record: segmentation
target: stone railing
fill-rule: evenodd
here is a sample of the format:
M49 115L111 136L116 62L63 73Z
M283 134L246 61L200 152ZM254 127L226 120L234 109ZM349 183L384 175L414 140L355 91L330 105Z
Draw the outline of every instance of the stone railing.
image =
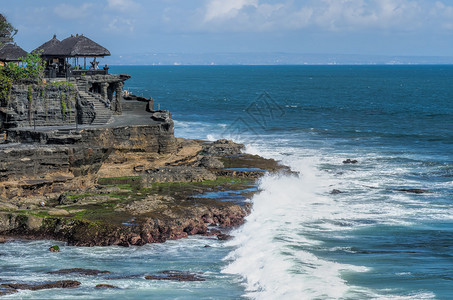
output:
M95 75L107 75L108 73L108 69L90 70L81 69L77 70L78 69L72 69L71 72L71 76L78 77L78 76Z

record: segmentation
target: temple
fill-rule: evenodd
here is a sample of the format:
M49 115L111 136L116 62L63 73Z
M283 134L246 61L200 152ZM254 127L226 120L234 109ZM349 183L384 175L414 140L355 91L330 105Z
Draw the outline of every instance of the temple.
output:
M122 94L125 80L130 79L129 75L109 74L109 66L99 67L99 58L111 55L107 49L83 35L76 34L60 41L55 35L50 40L33 50L32 54L39 53L45 65L44 74L45 87L37 85L31 90L27 87L19 85L13 86L8 101L3 101L0 106L0 122L3 128L8 127L26 127L31 125L44 126L67 125L68 123L86 125L101 125L109 123L113 115L122 115ZM28 53L14 44L5 44L0 49L0 64L4 65L11 62L19 64Z
M22 58L26 56L28 53L20 47L15 44L6 44L0 47L0 66L3 66L8 63L14 63L18 64L20 63Z
M73 36L73 35L61 41L56 38L56 35L51 39L32 51L32 53L40 53L41 56L46 65L46 77L51 78L65 78L73 76L79 76L83 74L88 75L104 75L108 74L108 68L106 65L101 70L98 66L99 62L95 59L101 57L110 56L110 52L107 49L83 35L77 35ZM92 58L94 61L89 61L89 65L87 67L87 58ZM83 59L83 66L80 65L80 59Z

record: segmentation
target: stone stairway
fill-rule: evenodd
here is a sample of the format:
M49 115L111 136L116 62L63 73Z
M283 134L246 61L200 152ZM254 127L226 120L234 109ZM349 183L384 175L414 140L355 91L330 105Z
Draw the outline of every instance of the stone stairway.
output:
M112 116L112 111L103 103L96 97L92 95L85 90L86 84L87 84L85 80L78 80L76 85L80 96L85 100L93 104L96 114L94 119L91 123L91 125L102 125L107 124L110 120Z

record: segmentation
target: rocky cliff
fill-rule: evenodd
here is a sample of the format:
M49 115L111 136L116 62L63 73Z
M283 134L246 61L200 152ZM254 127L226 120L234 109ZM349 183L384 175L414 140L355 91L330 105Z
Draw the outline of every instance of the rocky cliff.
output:
M167 111L168 118L158 121L150 120L148 125L115 126L111 127L89 127L81 129L58 129L46 128L39 130L22 129L18 128L8 130L5 144L0 145L0 200L8 202L26 198L28 202L36 204L43 200L51 198L68 191L82 191L95 186L98 172L101 167L111 155L134 153L141 153L145 155L168 155L174 151L176 147L172 117Z
M63 82L61 83L50 83L42 85L31 84L27 85L13 85L10 94L7 98L0 101L0 128L8 128L32 126L48 126L74 124L76 119L76 105L78 97L77 90L72 83Z
M245 199L257 191L255 180L267 171L278 171L284 169L274 161L240 153L243 146L227 141L207 142L178 139L176 150L171 153L161 154L158 159L150 160L139 168L133 164L144 161L133 159L129 161L111 157L102 163L102 168L107 168L111 165L128 170L134 176L120 177L105 177L98 181L96 186L82 192L73 187L65 192L60 190L59 196L47 197L38 205L24 199L0 203L0 234L10 237L65 240L72 245L86 246L103 245L139 245L181 238L196 234L214 235L221 239L228 238L221 230L242 224L250 208ZM95 174L99 164L95 157L102 154L101 150L98 154L81 152L80 157L89 156L76 165L79 171L79 177L74 174L67 181L62 180L64 186L74 178L87 178L85 174ZM62 153L56 169L66 169L70 174L74 162L64 160L69 155L76 155L69 153ZM43 180L30 182L30 190L39 191L37 184L48 190ZM22 165L23 173L34 164L25 159ZM12 151L10 157L18 157ZM53 183L56 187L58 183L55 179ZM88 170L83 167L92 166ZM11 179L16 174L10 174ZM106 151L103 157L108 156Z

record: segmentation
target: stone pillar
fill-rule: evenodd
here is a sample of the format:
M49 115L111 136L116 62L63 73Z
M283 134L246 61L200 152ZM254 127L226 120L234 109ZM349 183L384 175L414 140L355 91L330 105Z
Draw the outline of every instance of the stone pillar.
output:
M151 96L148 100L147 106L146 107L146 111L149 112L153 112L154 110L154 100Z
M117 83L115 91L116 92L116 96L114 101L115 103L114 108L115 114L122 114L122 107L121 103L122 97L122 91L124 84L123 82L118 82L120 83Z
M104 100L109 101L108 96L108 88L109 84L105 82L104 82L102 83L101 84L101 95Z
M107 91L107 101L111 102L110 103L114 102L113 96L114 88L113 84L109 84Z

